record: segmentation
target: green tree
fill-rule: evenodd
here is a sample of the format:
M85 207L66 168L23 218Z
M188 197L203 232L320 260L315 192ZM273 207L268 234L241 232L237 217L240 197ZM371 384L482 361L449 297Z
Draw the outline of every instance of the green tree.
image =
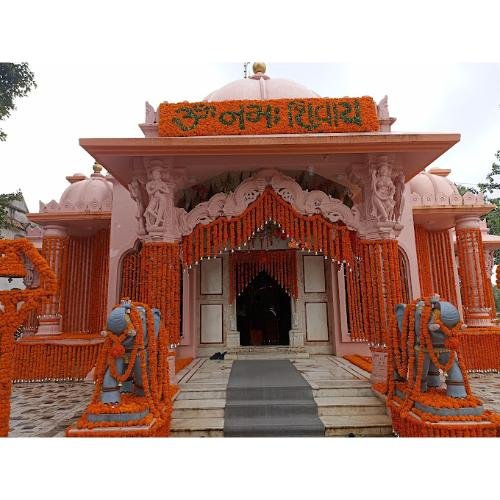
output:
M16 98L25 96L34 88L36 88L36 83L34 79L34 75L30 69L27 63L22 63L18 64L12 63L0 63L0 120L10 117L11 111L16 109L14 102ZM5 141L7 136L0 128L0 141Z
M20 190L15 193L0 194L0 229L12 229L15 227L10 218L8 211L9 205L14 201L20 201L24 198Z
M498 150L495 155L496 159L492 164L491 170L486 177L486 182L478 184L479 190L484 194L487 201L495 205L494 210L487 214L485 218L491 234L500 235L500 199L499 195L500 185L500 180L496 177L500 175L500 150ZM496 250L495 257L495 263L500 265L500 252Z
M495 153L496 161L492 163L491 171L487 174L485 182L482 183L478 183L477 188L469 187L463 185L457 184L457 188L460 194L464 195L467 190L475 194L482 193L486 201L494 205L495 208L484 217L490 230L490 234L496 235L500 235L500 197L498 196L500 188L500 179L495 176L500 176L500 150ZM500 264L500 251L495 251L495 264Z

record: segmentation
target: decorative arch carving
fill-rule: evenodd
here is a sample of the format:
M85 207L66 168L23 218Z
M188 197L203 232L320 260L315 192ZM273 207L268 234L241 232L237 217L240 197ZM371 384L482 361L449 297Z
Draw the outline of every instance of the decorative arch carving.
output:
M250 178L246 179L230 194L218 193L206 202L201 203L189 212L182 211L179 215L179 221L182 235L185 236L190 234L198 224L209 224L219 217L236 217L242 214L250 204L257 200L269 185L285 201L289 204L298 212L303 215L311 215L320 214L331 222L341 221L351 230L358 231L360 220L357 209L351 209L343 204L341 200L334 198L319 190L310 191L304 191L294 179L274 169L263 169Z

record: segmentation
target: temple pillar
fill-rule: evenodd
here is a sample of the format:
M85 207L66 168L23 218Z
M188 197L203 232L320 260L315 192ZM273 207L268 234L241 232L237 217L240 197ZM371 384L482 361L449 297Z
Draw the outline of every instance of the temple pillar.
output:
M386 346L390 345L390 340L393 335L397 335L397 326L395 314L396 305L403 302L403 293L399 270L398 241L390 237L389 239L364 239L359 242L359 256L361 260L360 270L361 284L361 305L363 313L363 327L365 335L368 339L372 357L373 369L371 379L372 384L385 382L387 377L387 351Z
M359 235L358 256L360 264L360 278L362 321L362 328L370 346L373 367L371 380L372 384L383 383L387 380L387 369L388 357L387 348L393 335L397 335L397 326L395 314L395 306L403 301L402 285L400 279L398 245L397 238L403 227L401 220L404 207L405 178L400 165L396 165L391 155L375 155L368 158L365 164L352 164L349 174L350 180L360 187L362 198L358 204L361 217Z
M179 224L179 209L175 207L175 195L177 188L176 176L174 175L172 162L166 159L156 158L146 158L142 165L136 165L132 181L128 186L131 197L136 203L137 236L144 242L139 255L139 300L151 307L157 307L160 311L165 334L159 334L160 342L166 342L169 360L170 382L176 384L174 355L180 342L180 321L181 287L182 279L180 245L182 236Z
M464 312L464 318L467 325L473 327L490 326L493 306L493 299L490 278L487 274L485 255L481 233L481 222L478 216L466 216L456 220L456 239L462 300Z
M65 227L54 225L49 225L45 227L42 243L42 254L57 278L58 284L58 289L57 293L47 299L43 299L40 309L40 313L37 318L39 323L37 335L52 335L61 333L62 316L61 305L63 275L65 271L66 262L65 258L68 238Z

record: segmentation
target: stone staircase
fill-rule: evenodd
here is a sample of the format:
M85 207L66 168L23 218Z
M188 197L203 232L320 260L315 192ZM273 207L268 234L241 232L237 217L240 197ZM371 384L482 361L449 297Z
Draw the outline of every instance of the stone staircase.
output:
M313 389L313 396L318 408L318 414L325 427L325 437L345 437L351 435L357 436L388 437L393 435L390 417L387 416L385 404L375 395L366 379L352 377L344 380L326 379L311 381L306 374L306 378ZM224 412L226 404L226 394L227 380L215 381L215 377L204 383L199 383L192 377L185 376L179 383L181 390L174 401L171 430L172 437L222 437L224 433ZM209 361L204 359L193 362L190 373L197 373L202 380L202 371L213 366L223 368L224 375L229 375L231 361Z

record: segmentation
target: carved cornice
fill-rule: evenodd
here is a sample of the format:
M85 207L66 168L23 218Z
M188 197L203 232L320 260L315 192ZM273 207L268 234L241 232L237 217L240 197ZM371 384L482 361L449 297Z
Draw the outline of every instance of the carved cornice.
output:
M448 206L463 206L467 207L484 206L490 206L490 204L484 200L483 193L475 194L468 191L463 196L457 193L451 194L430 192L424 193L421 195L417 193L411 193L411 202L413 207L425 208L425 207Z
M111 194L102 200L93 199L89 201L80 201L74 204L70 202L59 203L53 200L46 204L40 201L39 204L39 213L89 213L110 212L112 207L112 196Z

